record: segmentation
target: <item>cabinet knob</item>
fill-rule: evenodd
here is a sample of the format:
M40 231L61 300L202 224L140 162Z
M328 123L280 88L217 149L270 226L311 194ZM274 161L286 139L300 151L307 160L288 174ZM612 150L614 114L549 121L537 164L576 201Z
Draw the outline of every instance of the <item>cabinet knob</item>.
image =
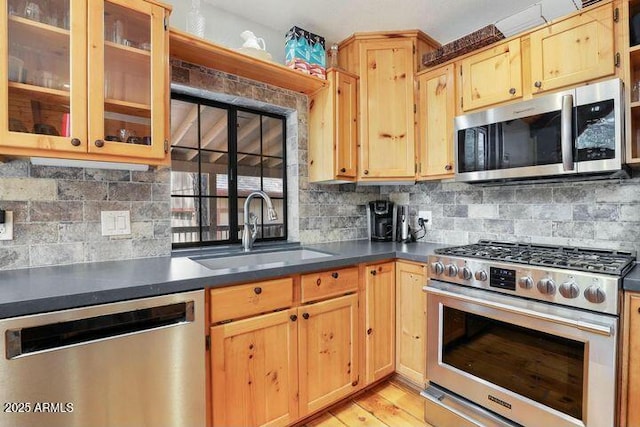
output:
M365 170L363 171L364 175L368 175L369 173L369 171L367 170Z
M262 289L261 287L258 287L254 288L254 292L257 296L258 295L262 293Z
M446 172L447 171L451 171L453 168L451 164L447 164L445 167Z
M515 95L516 93L516 89L514 88L510 88L509 92L511 95Z
M377 274L376 270L373 270L369 273L371 273L371 275L375 276Z
M357 381L353 381L351 385L353 386L351 387L354 387L358 385L358 381L356 380Z
M311 316L307 313L303 313L303 318L305 319L307 319Z
M341 173L345 173L346 172L346 168L341 168L340 171Z
M96 147L100 148L104 146L104 140L99 139L94 142L94 143Z
M71 144L76 147L81 145L81 142L79 138L74 138L72 139L71 140Z
M542 84L542 82L540 81L536 81L534 84L535 87L537 88L541 88Z
M339 273L338 272L334 272L331 274L332 278L337 279L339 277Z
M373 331L372 332L372 328L368 328L367 331L367 335L371 335Z
M297 315L294 314L290 316L291 321L294 321L294 323L297 319Z

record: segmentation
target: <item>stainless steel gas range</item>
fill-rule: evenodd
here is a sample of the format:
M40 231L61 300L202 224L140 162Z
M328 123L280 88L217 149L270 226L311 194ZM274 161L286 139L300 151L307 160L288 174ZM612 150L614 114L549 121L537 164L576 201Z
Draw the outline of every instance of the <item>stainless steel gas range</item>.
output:
M470 425L580 426L609 427L616 425L617 387L617 350L622 278L633 266L636 254L629 252L485 241L476 244L439 249L429 260L429 280L424 289L427 294L427 373L430 386L422 393L427 399L427 421L435 425L458 425L463 418Z

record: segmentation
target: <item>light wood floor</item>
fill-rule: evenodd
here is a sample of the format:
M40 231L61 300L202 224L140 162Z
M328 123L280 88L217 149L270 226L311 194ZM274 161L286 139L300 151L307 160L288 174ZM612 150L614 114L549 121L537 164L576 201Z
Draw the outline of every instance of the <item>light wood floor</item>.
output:
M319 417L307 423L308 427L360 426L385 427L414 426L431 427L424 422L424 400L418 393L399 382L392 379L380 384L362 394L356 396L345 403L331 409Z

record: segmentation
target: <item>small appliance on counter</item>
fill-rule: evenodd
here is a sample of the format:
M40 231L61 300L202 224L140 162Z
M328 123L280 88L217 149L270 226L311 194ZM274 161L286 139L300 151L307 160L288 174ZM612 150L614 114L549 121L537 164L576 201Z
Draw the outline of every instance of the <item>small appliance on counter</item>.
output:
M409 209L408 205L397 205L396 209L397 213L397 231L396 233L397 241L407 243L415 241L415 239L411 232L409 225Z
M369 237L371 241L396 241L397 219L397 207L393 202L381 200L377 200L375 201L370 201L367 205L367 214Z

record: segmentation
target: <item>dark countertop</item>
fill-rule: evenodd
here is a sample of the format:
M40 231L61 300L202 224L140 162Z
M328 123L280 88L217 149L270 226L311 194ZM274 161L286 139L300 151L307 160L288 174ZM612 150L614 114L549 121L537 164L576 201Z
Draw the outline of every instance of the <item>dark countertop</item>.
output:
M328 252L336 255L315 259L282 263L272 263L261 269L249 266L214 271L206 268L188 257L213 252L191 251L177 256L130 260L75 264L71 265L0 271L0 318L5 318L152 296L259 280L286 275L324 270L361 263L396 258L425 263L434 249L445 245L417 243L408 244L371 242L366 240L353 241L314 245L305 245L305 248Z
M640 292L640 263L636 263L635 267L626 275L623 281L623 288L625 291Z

